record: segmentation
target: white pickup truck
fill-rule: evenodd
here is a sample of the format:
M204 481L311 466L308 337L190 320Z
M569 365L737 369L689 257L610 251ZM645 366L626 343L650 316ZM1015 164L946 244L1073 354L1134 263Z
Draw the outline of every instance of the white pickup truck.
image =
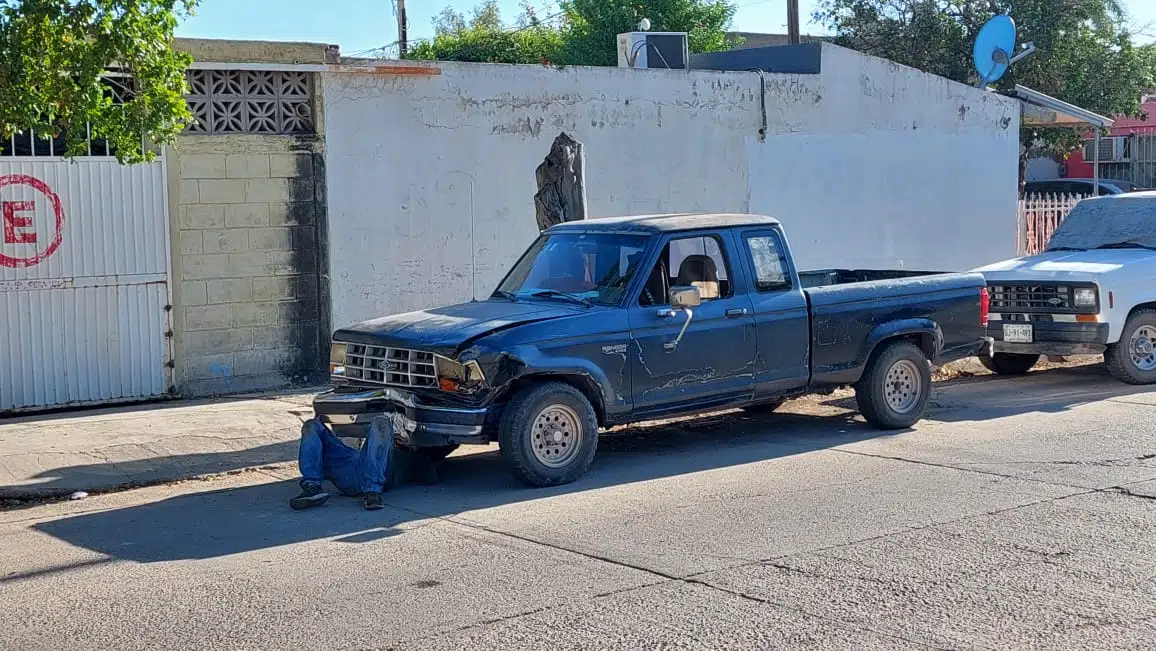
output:
M1078 203L1053 234L1043 254L1000 262L974 270L982 273L987 281L990 298L989 336L994 339L993 356L979 358L989 369L998 374L1025 374L1042 356L1103 355L1113 377L1130 384L1156 384L1156 191L1089 198Z

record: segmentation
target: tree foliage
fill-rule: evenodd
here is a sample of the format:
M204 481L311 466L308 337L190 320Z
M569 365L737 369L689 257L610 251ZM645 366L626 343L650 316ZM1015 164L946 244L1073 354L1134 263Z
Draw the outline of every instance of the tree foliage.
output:
M965 83L978 82L972 63L972 45L980 27L994 15L1006 13L1016 21L1019 43L1033 42L1039 51L1017 63L993 87L1006 90L1019 83L1104 115L1139 114L1141 95L1156 87L1156 53L1152 46L1136 47L1126 26L1126 15L1116 0L821 0L813 18L836 33L836 43ZM1024 142L1045 141L1050 148L1069 149L1075 141L1075 132L1047 130L1025 134Z
M514 26L508 27L503 23L497 0L488 0L473 10L470 19L448 7L434 18L435 35L432 40L417 43L410 48L407 58L423 60L446 60L495 63L538 63L555 61L563 47L562 31L540 20L530 6L524 5L523 13Z
M650 19L654 31L688 32L688 48L692 52L712 52L726 49L725 33L738 6L730 0L564 0L560 3L567 21L564 58L569 64L613 66L617 64L617 34L634 31L643 18Z
M610 66L617 64L617 34L635 30L643 17L649 19L655 31L687 31L690 52L718 51L726 48L725 32L737 8L733 0L561 0L558 12L542 19L528 3L523 3L523 12L512 26L504 24L496 0L488 0L474 9L470 19L448 7L434 19L435 39L412 46L408 57L416 59L519 63L536 63L544 61L561 65L587 65Z
M29 129L63 138L73 153L83 150L89 135L106 140L123 163L150 160L154 153L142 150L142 139L159 144L170 144L192 119L183 95L188 91L185 72L192 58L170 49L177 21L192 11L198 0L0 0L0 134L6 136Z

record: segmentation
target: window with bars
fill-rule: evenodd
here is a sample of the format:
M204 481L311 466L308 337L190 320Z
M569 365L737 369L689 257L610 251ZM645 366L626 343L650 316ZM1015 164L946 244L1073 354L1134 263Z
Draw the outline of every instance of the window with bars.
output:
M314 132L313 111L313 79L311 73L279 71L216 70L189 70L190 93L186 96L195 121L187 129L187 133L217 135L260 134L308 134ZM29 129L0 140L0 157L62 157L68 149L61 134L41 134ZM132 77L113 72L104 80L114 102L122 102L132 96ZM112 157L117 151L101 138L90 138L78 156Z
M7 138L0 138L0 157L59 157L67 153L67 144L62 133L49 134L39 133L31 128L14 134ZM122 103L133 95L133 80L130 76L113 71L103 79L106 91L114 103ZM116 150L101 138L93 138L89 127L89 138L80 151L75 154L81 156L110 157L116 155Z
M313 76L306 72L243 70L211 70L195 69L189 71L190 92L188 96L189 106L195 120L187 132L195 134L304 134L313 132Z

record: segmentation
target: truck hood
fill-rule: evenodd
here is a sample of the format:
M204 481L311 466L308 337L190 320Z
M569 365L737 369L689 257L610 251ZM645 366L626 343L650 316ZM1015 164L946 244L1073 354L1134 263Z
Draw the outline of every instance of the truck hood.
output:
M1051 251L1033 256L1008 260L976 269L989 281L1051 280L1056 281L1094 281L1118 271L1126 265L1156 261L1156 251L1144 249L1100 249L1083 251Z
M455 355L458 349L483 336L522 325L570 316L584 312L590 309L560 304L532 302L513 302L497 299L493 299L401 314L372 320L337 330L334 334L333 341L360 343L369 345L390 346L427 351L449 356Z

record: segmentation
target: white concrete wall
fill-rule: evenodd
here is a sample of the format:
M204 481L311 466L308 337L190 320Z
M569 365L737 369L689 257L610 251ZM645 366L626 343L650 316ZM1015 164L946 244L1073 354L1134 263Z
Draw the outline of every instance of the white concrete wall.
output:
M784 120L772 119L766 143L746 138L751 182L750 212L772 214L783 221L797 263L801 268L852 267L963 270L1015 255L1019 102L825 43L822 66L812 103L769 93L768 103L786 104Z
M373 317L486 296L536 233L533 211L534 170L561 129L585 143L591 216L690 211L751 211L782 217L803 267L844 266L966 268L1014 255L1018 105L1010 100L834 47L825 48L823 75L766 75L769 137L760 143L760 76L752 73L569 68L443 63L440 76L340 74L323 75L332 308L336 328Z

